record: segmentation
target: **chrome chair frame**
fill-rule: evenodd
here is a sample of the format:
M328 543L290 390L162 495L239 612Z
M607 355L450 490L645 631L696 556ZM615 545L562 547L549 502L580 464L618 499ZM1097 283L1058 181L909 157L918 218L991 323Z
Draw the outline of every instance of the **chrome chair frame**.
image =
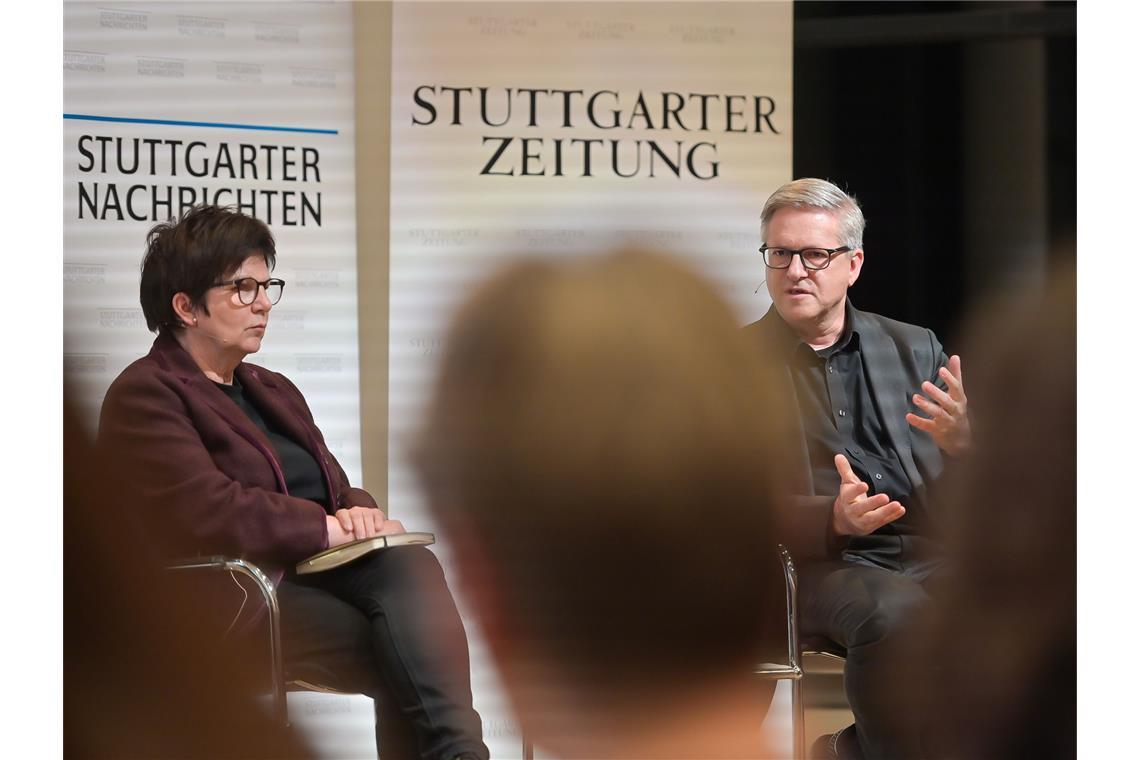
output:
M272 707L273 717L283 726L289 726L286 699L286 686L282 655L280 631L280 613L275 584L260 568L244 559L216 555L177 561L166 566L168 570L212 570L220 572L238 572L249 578L260 593L268 611L268 625ZM302 688L320 691L330 691L324 687L312 687L308 683L297 682Z
M791 680L793 720L793 757L797 760L806 759L805 728L802 683L805 672L803 666L803 654L824 656L841 661L845 659L834 650L821 645L804 648L800 638L798 604L798 575L790 553L782 544L777 546L784 577L787 624L787 663L760 663L754 669L754 674L773 680Z
M275 584L259 567L244 559L216 555L176 561L166 566L168 570L211 570L221 572L238 572L250 579L261 594L267 609L272 700L272 715L277 722L284 726L289 726L286 693L290 686L300 690L342 695L352 693L297 678L286 679L284 669L281 644L280 613ZM533 760L533 744L523 735L522 739L524 760Z
M283 662L280 627L280 613L275 584L259 567L244 559L217 555L177 561L167 566L167 570L212 570L222 572L238 572L249 578L260 593L268 611L268 625L272 707L272 715L277 722L284 726L289 726L286 692L290 690L307 691L344 695L351 693L298 678L286 678Z

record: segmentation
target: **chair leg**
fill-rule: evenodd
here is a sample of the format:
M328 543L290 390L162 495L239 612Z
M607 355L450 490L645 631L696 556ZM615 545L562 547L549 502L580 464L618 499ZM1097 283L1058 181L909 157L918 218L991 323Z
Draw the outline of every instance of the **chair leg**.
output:
M793 727L793 753L795 760L806 760L805 731L805 725L802 685L802 678L791 679L792 697Z
M533 746L529 740L523 735L522 744L523 760L533 760Z

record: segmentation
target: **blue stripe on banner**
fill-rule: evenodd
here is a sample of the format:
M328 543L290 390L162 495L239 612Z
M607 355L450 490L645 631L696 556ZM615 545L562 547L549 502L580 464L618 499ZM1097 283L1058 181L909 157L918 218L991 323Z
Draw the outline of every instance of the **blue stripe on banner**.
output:
M239 129L250 130L335 135L339 134L339 130L333 129L327 129L245 124L205 122L143 118L99 116L95 115L63 113L63 119L105 122L181 126L212 128Z

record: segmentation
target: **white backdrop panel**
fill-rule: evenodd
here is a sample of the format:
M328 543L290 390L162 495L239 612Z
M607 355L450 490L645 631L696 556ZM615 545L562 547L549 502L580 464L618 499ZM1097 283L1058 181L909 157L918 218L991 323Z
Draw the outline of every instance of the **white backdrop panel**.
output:
M107 386L127 364L146 353L154 336L146 330L138 298L139 269L146 231L191 202L236 203L270 224L279 250L276 274L287 282L283 300L272 310L263 350L250 360L288 375L305 395L329 445L354 483L361 482L356 275L353 36L351 6L331 3L114 3L66 3L64 14L64 376L86 422L94 427ZM356 748L374 746L370 709L352 721ZM304 723L317 732L317 747L331 747L318 716ZM340 743L350 740L342 723L328 728Z
M331 447L355 482L360 478L358 351L357 347L353 71L351 7L327 3L67 3L64 18L64 272L65 376L87 420L93 424L107 386L126 364L145 353L153 337L145 328L138 298L139 269L147 228L194 202L236 203L271 224L280 256L275 274L288 282L282 302L272 311L264 349L251 360L289 375L304 392Z

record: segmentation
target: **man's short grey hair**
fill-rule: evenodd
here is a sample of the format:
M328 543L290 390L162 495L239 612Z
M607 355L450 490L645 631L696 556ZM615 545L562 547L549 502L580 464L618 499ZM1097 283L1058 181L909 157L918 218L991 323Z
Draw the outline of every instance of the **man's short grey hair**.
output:
M852 249L862 248L865 219L857 201L834 184L826 180L814 178L801 178L785 184L775 191L767 200L761 213L761 235L766 243L767 226L776 212L785 208L822 210L834 214L838 220L841 244Z

